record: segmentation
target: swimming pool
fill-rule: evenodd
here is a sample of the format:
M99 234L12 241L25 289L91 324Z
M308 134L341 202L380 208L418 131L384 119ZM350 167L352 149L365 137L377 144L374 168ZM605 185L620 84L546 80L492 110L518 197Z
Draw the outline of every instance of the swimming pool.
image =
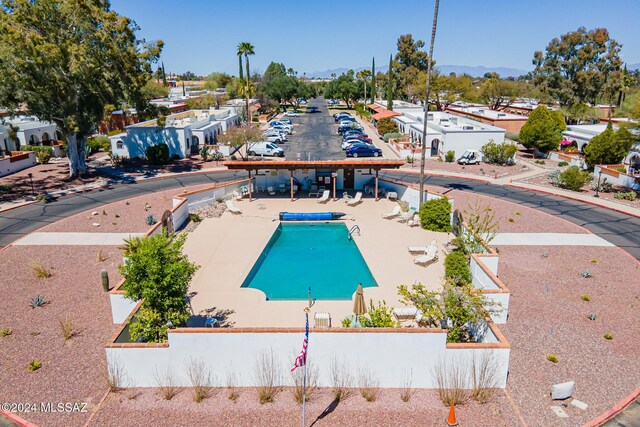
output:
M311 287L312 297L321 300L340 300L351 299L359 282L365 287L372 287L377 285L355 242L348 238L348 229L344 223L281 223L277 228L243 283L242 287L256 288L265 292L268 300L307 300L307 289Z

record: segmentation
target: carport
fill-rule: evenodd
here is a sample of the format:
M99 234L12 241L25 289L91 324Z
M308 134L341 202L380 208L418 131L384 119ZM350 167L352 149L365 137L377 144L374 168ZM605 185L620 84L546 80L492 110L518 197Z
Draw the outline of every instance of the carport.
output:
M298 183L310 183L309 192L315 184L317 191L322 187L332 190L334 200L337 200L337 188L347 188L344 183L351 183L351 188L357 190L362 188L364 177L372 177L375 181L374 196L378 200L379 181L378 177L380 169L396 169L403 165L405 161L397 160L365 160L345 159L347 160L291 161L228 161L223 164L230 170L243 170L247 171L251 182L259 178L268 185L278 180L282 176L281 171L289 171L288 175L291 201L294 201L294 186ZM249 185L249 199L252 199L252 190L253 185ZM343 182L337 182L341 176Z

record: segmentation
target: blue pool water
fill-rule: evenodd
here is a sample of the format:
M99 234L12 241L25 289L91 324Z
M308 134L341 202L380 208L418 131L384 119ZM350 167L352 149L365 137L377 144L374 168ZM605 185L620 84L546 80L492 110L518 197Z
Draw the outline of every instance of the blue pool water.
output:
M359 282L365 287L372 287L377 285L355 242L348 238L348 229L344 223L281 223L276 230L248 275L242 286L263 290L269 300L303 300L307 298L307 289L311 287L312 297L321 300L338 300L351 299Z

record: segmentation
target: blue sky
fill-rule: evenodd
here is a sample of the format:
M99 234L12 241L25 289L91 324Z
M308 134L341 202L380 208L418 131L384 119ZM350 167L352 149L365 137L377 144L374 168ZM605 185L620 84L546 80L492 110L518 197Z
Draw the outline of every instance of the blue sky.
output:
M222 71L237 75L236 45L242 41L250 41L255 47L256 54L251 60L252 70L263 71L272 60L284 63L302 73L344 67L351 68L370 65L373 55L379 65L386 65L390 52L395 54L398 35L410 33L429 44L434 0L402 0L299 1L283 0L272 2L259 1L199 0L182 1L156 0L112 0L112 8L119 13L134 19L142 29L139 35L149 40L161 39L166 43L162 57L167 72L183 72L189 70L199 74ZM530 70L534 50L543 50L551 39L582 26L589 28L606 27L617 41L623 44L622 58L630 64L640 63L640 0L618 0L610 2L599 0L537 0L533 2L521 0L441 0L434 58L440 65L501 66Z

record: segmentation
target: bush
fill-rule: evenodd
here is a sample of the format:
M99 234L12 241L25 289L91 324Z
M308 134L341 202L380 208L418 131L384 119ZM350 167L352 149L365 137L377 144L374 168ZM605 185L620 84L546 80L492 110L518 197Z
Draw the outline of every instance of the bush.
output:
M90 153L101 151L109 151L111 147L110 141L108 137L103 135L98 136L89 138L87 141L87 146L90 150Z
M155 145L148 147L145 151L146 157L148 161L152 164L157 165L161 165L166 164L169 160L169 148L167 144L163 143Z
M432 231L445 232L450 232L452 229L450 220L451 206L447 198L441 197L442 198L428 200L419 208L419 215L422 228Z
M34 358L29 364L27 368L28 371L31 372L35 371L41 368L42 364L36 360Z
M617 131L613 130L611 123L609 123L605 131L591 139L584 149L584 158L586 163L591 167L600 164L616 164L622 161L629 151L635 140L635 136L626 128L621 128Z
M603 192L607 193L612 191L613 187L611 183L609 183L606 177L600 182L599 186L596 180L592 181L591 185L591 189L595 191Z
M559 168L560 167L568 166L569 164L568 162L564 161L560 161L558 164Z
M581 170L577 166L573 166L561 172L557 176L557 184L553 184L572 191L580 191L590 177L589 173Z
M514 133L507 132L506 131L505 138L509 139L513 141L519 142L520 140L519 135Z
M53 153L53 149L51 147L45 146L24 145L20 146L19 151L32 151L35 153L42 152L46 152L50 154L52 157Z
M553 363L557 363L558 361L558 357L554 354L548 354L546 357L548 361L552 362Z
M390 142L388 141L392 138L399 138L403 136L404 135L398 132L390 132L392 133L388 133L384 134L383 139L386 142Z
M512 143L506 143L498 144L491 140L487 144L482 147L481 151L485 157L485 161L490 164L500 164L498 165L512 164L514 155L517 151L517 145Z
M627 192L617 192L614 196L614 198L619 199L627 200L631 201L635 201L637 195L635 191L631 191Z
M604 338L607 340L611 340L613 339L613 335L609 333L605 333L607 334L604 334Z
M35 155L36 159L39 164L48 164L52 156L50 152L46 151L39 151L35 153Z
M387 117L388 118L383 118L377 122L378 133L381 135L385 135L389 133L394 133L398 132L398 126L396 122L391 118Z
M361 319L363 327L380 328L389 328L400 327L399 322L393 320L392 308L386 306L386 301L378 302L377 306L374 306L373 301L370 299L370 307L366 316Z
M445 259L445 277L454 281L458 285L470 283L472 279L467 257L462 251L453 251L448 254Z
M455 161L455 152L452 150L450 150L446 152L445 157L445 161L449 163L451 163Z
M556 149L562 137L562 131L566 129L563 117L553 112L548 110L546 106L540 105L529 116L519 135L521 143L527 148L534 148L542 152L547 152Z

